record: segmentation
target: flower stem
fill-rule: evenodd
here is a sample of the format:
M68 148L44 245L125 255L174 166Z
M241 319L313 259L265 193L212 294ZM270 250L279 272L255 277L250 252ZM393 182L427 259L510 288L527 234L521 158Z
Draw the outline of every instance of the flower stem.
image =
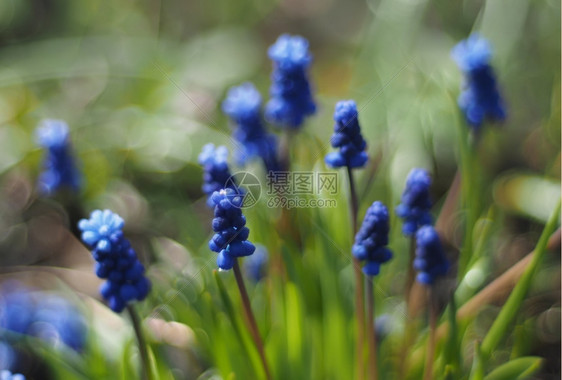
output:
M410 294L414 283L415 275L413 264L415 257L416 239L413 235L410 240L409 254L408 269L406 281L405 292L405 299L407 307L406 310L409 310L410 298Z
M264 347L251 306L247 291L242 277L238 261L236 258L233 267L235 277L241 296L247 324L262 362L263 367L267 380L271 379L271 375L265 354Z
M466 213L465 226L465 231L463 243L460 254L458 268L458 281L462 280L467 269L467 265L473 252L473 232L479 210L478 200L479 182L479 174L475 172L476 168L476 160L475 151L476 147L475 140L477 138L469 133L461 133L461 161L462 169L461 188L463 205L463 209Z
M433 373L433 363L435 354L436 336L437 314L437 308L434 301L433 296L433 290L431 285L427 290L427 303L429 311L429 335L428 346L426 355L426 359L425 370L423 379L428 380L432 379Z
M378 380L377 355L377 345L376 332L374 328L374 324L375 304L373 290L373 280L372 276L366 276L367 316L367 332L369 353L368 360L368 376L369 380Z
M355 291L355 301L357 320L357 344L356 348L357 362L357 374L356 379L361 380L364 378L364 342L365 318L364 295L363 281L360 262L353 256L353 268L356 286ZM352 223L352 240L357 233L358 225L358 199L351 167L347 166L347 171L350 195L350 207Z
M454 244L454 230L456 213L458 205L459 197L461 193L461 182L462 184L461 175L462 177L461 171L458 169L452 182L438 217L435 223L435 228L439 233L442 238L450 244Z
M141 358L142 374L142 379L149 380L153 379L149 358L146 341L143 334L141 321L133 305L128 305L126 308L131 320L132 324L137 340L139 348Z
M279 166L281 171L288 171L290 168L290 148L293 138L292 139L293 134L290 130L285 130L281 136L281 140L279 144L279 154L278 152Z

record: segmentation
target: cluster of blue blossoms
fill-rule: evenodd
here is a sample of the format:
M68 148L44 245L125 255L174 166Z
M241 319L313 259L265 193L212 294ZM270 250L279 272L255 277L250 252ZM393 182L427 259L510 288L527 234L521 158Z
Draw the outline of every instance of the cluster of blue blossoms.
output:
M385 246L388 244L389 222L389 217L387 208L381 201L375 201L368 209L361 227L356 235L354 244L352 248L353 257L361 261L365 260L366 264L363 268L363 272L369 276L374 276L378 274L380 270L380 265L386 262L392 258L392 252Z
M7 283L0 288L0 329L26 335L34 336L55 345L60 342L76 351L81 351L84 347L86 339L86 323L84 317L73 305L63 298L51 293L35 291L17 283Z
M429 192L431 184L431 178L428 172L423 169L416 168L411 170L406 181L406 186L401 198L401 203L396 209L396 213L400 218L404 219L402 230L405 236L414 236L419 227L432 223L432 218L430 212L432 205Z
M12 374L10 371L6 370L2 370L0 373L0 380L26 380L24 375L19 374Z
M108 303L110 308L117 313L121 312L129 302L136 300L141 301L145 299L150 290L150 282L145 276L145 269L138 259L134 250L127 239L125 239L122 230L124 223L122 218L109 210L96 210L91 213L90 220L82 219L78 226L82 233L82 240L92 248L92 254L96 262L96 276L108 280L100 287L100 293Z
M475 131L479 130L485 119L489 119L493 121L503 121L506 116L504 105L497 87L494 71L490 65L491 51L489 43L477 34L473 34L467 39L458 43L452 50L451 55L465 75L465 79L464 88L458 99L459 106L463 112L468 123Z
M416 234L416 257L414 261L414 268L419 272L417 276L417 281L425 285L429 285L433 284L436 278L447 274L449 267L449 263L446 258L438 233L432 225L427 225L420 228Z
M325 157L325 162L330 166L335 168L346 166L352 168L363 167L368 160L368 156L365 150L367 145L361 134L356 103L352 100L338 102L335 107L334 118L335 122L334 129L334 133L331 138L331 145L335 148L339 148L339 151L330 153Z
M401 203L396 209L396 214L404 220L402 231L407 236L415 237L416 243L416 257L413 264L415 269L419 272L417 276L417 281L425 285L429 285L433 284L436 278L445 275L449 268L449 264L444 253L439 236L437 232L432 225L432 218L430 212L432 204L429 193L429 189L431 185L431 178L428 172L424 169L414 168L407 177L406 186L401 199Z
M214 212L214 218L212 222L212 227L215 234L209 242L209 248L213 251L218 253L217 264L221 270L230 270L233 266L236 258L251 255L255 252L255 247L248 239L250 230L245 226L246 219L242 212L243 197L231 189L223 189L214 193L211 198L215 205Z
M207 205L212 208L214 204L211 199L211 196L214 192L224 188L231 188L237 191L237 187L231 175L227 160L228 156L228 149L224 146L220 146L215 148L214 144L210 143L204 146L198 158L199 163L202 165L204 169L202 190L207 196Z
M68 126L63 120L44 120L39 126L36 132L36 138L39 145L47 150L43 163L44 169L39 178L38 184L40 192L47 195L51 195L62 188L67 188L74 191L79 190L80 184L80 176L75 164L71 151Z
M297 129L301 127L306 116L313 114L317 110L313 99L307 73L308 68L312 62L312 58L308 50L309 46L308 41L303 37L284 34L269 48L268 54L274 65L272 76L272 84L270 90L271 98L266 106L265 113L267 120L278 125L293 129Z
M267 171L279 171L279 166L277 156L277 142L275 136L267 133L263 125L260 111L262 102L261 96L252 83L245 83L241 85L231 88L222 104L222 108L225 114L229 116L236 125L233 136L242 146L237 152L237 160L240 165L244 165L248 160L254 157L261 157Z

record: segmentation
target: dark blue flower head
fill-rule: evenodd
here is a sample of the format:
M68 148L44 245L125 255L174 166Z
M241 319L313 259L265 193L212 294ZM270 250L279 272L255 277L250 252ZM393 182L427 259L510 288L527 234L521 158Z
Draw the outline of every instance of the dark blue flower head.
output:
M337 167L348 166L353 168L358 167L363 167L368 159L368 155L365 151L366 147L366 143L361 134L356 103L352 100L338 102L335 107L334 118L335 122L334 129L334 133L331 138L331 145L335 148L339 148L339 151L329 153L325 158L325 162L330 166L335 168Z
M361 227L355 237L355 242L352 248L352 252L355 258L359 260L365 260L367 264L363 267L363 271L366 275L373 276L378 274L380 269L381 264L386 262L392 258L392 252L385 246L388 244L389 222L389 217L387 208L381 201L375 201L368 209Z
M239 86L231 88L222 104L222 108L225 113L237 125L232 135L242 146L237 152L236 159L240 165L244 165L246 161L254 157L261 157L264 162L267 171L275 171L279 170L277 158L277 142L275 136L267 133L266 132L262 123L260 110L262 101L261 96L252 83L245 83Z
M249 278L255 282L259 282L266 275L268 260L268 252L266 248L260 245L256 245L256 249L254 253L244 260L244 266L245 272Z
M261 118L260 113L262 101L262 97L253 84L249 82L246 82L241 85L230 88L225 99L222 104L223 112L232 119L235 123L242 124L240 128L247 130L249 134L257 132L254 129L261 129ZM260 128L251 128L245 124L254 123L258 124Z
M9 371L7 370L4 370L0 371L0 380L26 380L25 376L24 376L21 374L13 374Z
M463 90L458 99L459 106L463 112L468 123L476 132L481 126L485 119L503 121L506 116L505 108L497 87L495 75L490 64L491 54L491 49L488 41L482 38L475 33L465 40L458 43L452 50L451 55L465 75L465 81Z
M71 152L68 126L64 121L58 120L44 120L39 126L36 132L36 139L38 144L47 150L43 163L44 169L39 178L39 190L44 194L50 195L60 189L65 187L77 192L80 186L80 176L75 164L74 159Z
M211 199L211 196L214 192L226 187L236 189L236 184L232 176L227 162L228 152L227 148L223 146L216 147L211 143L204 145L203 149L198 158L199 162L203 167L204 171L203 180L202 191L208 196L207 201L207 205L212 208L214 204Z
M138 259L136 253L122 233L122 229L124 225L122 218L108 210L95 210L89 220L84 219L80 221L78 226L82 233L82 240L92 248L92 254L96 262L95 272L97 276L108 280L100 287L100 293L107 302L112 310L119 313L131 302L135 300L142 301L149 293L151 285L145 274L145 269Z
M78 352L84 348L86 340L86 322L81 313L68 301L60 296L43 292L38 292L15 283L4 285L0 290L0 328L22 334L35 336L48 342L52 342L55 347L59 341Z
M419 227L428 224L432 224L432 218L430 212L432 204L430 197L429 191L431 184L431 178L428 172L424 169L414 168L408 175L405 188L401 198L401 203L396 209L396 213L400 218L404 219L402 230L406 236L413 236Z
M218 267L223 270L228 270L232 268L237 257L248 256L254 253L255 247L252 243L247 240L249 235L249 229L245 227L246 219L242 213L243 197L232 189L223 189L212 194L212 199L215 204L214 214L214 218L212 222L212 227L215 234L209 242L209 248L213 251L219 253L217 260Z
M433 284L436 278L446 275L449 268L449 263L445 256L443 248L437 231L431 225L427 225L420 228L416 234L416 257L413 264L415 269L419 272L417 276L417 281L423 284L428 285Z
M265 113L268 120L275 124L294 129L300 128L303 123L305 117L314 113L316 109L307 75L307 70L312 60L311 56L308 50L308 41L302 37L284 34L269 48L268 53L274 65L272 76L272 84L270 90L271 98L267 104Z

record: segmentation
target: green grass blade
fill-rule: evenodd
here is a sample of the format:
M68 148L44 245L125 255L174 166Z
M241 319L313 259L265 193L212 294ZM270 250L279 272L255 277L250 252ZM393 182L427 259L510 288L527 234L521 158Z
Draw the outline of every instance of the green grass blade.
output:
M516 316L523 300L531 284L533 278L546 250L547 243L550 237L557 227L560 210L560 202L559 202L544 229L534 251L533 257L531 261L519 281L516 285L484 339L481 346L481 350L484 361L488 359L493 351L507 332Z
M473 362L471 370L469 380L483 380L484 374L484 367L482 353L480 344L476 341L474 344L475 346Z
M529 356L530 357L524 357L512 360L496 368L485 377L484 380L522 380L527 378L539 370L542 362L542 358Z
M458 328L456 315L457 311L456 303L454 295L452 295L450 301L447 315L449 323L450 330L443 354L446 368L454 379L459 370L461 361L461 352L459 343L461 339Z

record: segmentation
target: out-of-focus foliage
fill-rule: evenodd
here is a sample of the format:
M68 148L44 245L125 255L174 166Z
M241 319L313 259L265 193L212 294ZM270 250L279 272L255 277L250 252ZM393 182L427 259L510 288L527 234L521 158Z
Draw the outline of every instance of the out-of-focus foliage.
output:
M7 339L25 358L13 370L35 374L48 367L52 379L129 379L137 369L134 342L126 321L112 314L100 303L92 258L66 228L95 208L111 209L126 220L125 233L147 266L154 287L149 299L138 307L146 319L156 368L163 379L209 379L217 376L253 379L260 368L247 331L237 332L212 273L217 256L208 250L212 214L201 191L202 171L196 159L206 142L237 148L220 105L229 87L251 80L267 101L271 69L266 50L282 33L299 34L309 39L313 59L310 76L318 111L295 137L290 150L292 170L325 172L324 155L330 151L333 105L341 99L355 99L370 161L357 175L361 217L373 200L383 200L391 211L390 247L396 257L383 267L375 283L376 315L388 315L394 326L379 346L381 371L393 379L405 323L403 294L409 245L392 210L399 203L406 176L413 167L425 167L433 173L433 216L437 216L460 161L460 143L466 127L456 104L463 77L450 56L451 47L475 30L488 39L493 47L492 62L509 117L501 126L486 125L476 156L480 174L474 184L480 204L473 211L477 219L474 235L475 258L457 296L463 303L534 248L543 225L560 196L560 3L556 1L506 0L471 1L423 0L284 0L136 1L4 0L0 2L0 281L14 278L41 288L79 292L91 330L85 353L59 352L33 340ZM292 209L288 228L280 210L266 207L267 196L246 212L251 241L263 245L269 253L267 278L248 288L275 378L347 379L352 375L355 358L349 345L353 332L353 281L350 260L352 240L348 219L346 179L340 170L336 208ZM544 360L536 378L551 379L560 374L560 257L546 255L510 334L492 357L489 376L534 370L540 356ZM74 152L85 183L78 197L39 198L36 189L43 154L33 140L35 127L46 117L68 122ZM470 322L458 327L464 368L471 368L474 340L482 340L500 310L501 302L486 305ZM450 225L449 256L454 257L462 240L462 209ZM259 177L265 192L266 175L257 161L244 168ZM216 273L229 292L236 285L230 273ZM414 348L423 347L427 333L422 329ZM237 294L230 292L235 311L241 310ZM412 364L411 378L420 378L421 369ZM233 173L243 169L232 164Z

